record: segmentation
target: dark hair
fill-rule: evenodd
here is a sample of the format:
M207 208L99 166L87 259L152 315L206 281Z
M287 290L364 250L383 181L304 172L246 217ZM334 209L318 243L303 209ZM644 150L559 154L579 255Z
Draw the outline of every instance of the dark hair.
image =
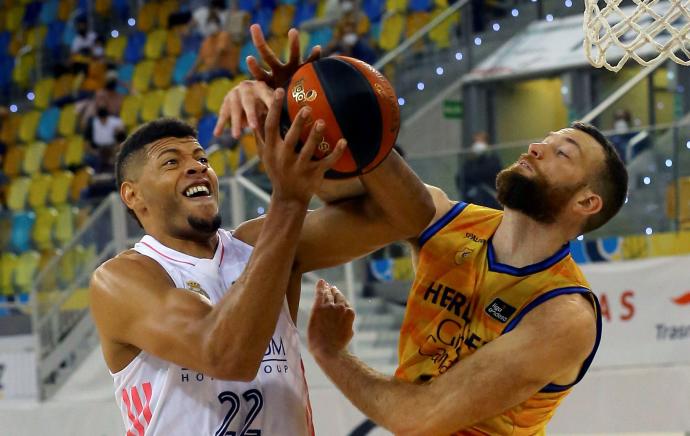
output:
M602 147L604 154L603 164L598 168L593 170L594 174L592 182L592 190L602 197L603 204L601 210L587 219L583 227L583 234L592 231L604 225L620 210L626 199L628 186L628 174L624 163L612 143L594 126L588 123L580 122L571 123L571 128L584 132L596 140Z
M162 118L145 124L140 127L134 132L122 143L115 162L115 172L117 189L119 190L122 184L127 178L127 169L135 154L139 151L144 149L147 145L164 138L172 137L179 138L193 137L197 139L197 132L195 128L188 124L176 118ZM131 209L127 211L141 224Z

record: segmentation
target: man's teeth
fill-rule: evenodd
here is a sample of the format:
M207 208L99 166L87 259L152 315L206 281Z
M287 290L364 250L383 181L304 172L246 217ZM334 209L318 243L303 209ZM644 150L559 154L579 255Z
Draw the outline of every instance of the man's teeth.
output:
M188 197L190 197L197 193L202 192L206 195L209 195L210 193L209 189L205 186L201 185L197 186L189 187L185 194Z

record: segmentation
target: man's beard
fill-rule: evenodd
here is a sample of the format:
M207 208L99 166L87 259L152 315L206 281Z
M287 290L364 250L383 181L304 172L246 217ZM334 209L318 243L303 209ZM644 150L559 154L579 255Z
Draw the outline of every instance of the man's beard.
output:
M515 210L524 214L538 222L546 224L553 224L576 192L584 185L580 184L567 187L556 187L550 186L546 179L539 173L535 171L535 177L529 178L517 172L517 167L513 166L501 171L496 178L497 200L506 208Z
M202 219L194 216L189 216L187 220L189 225L195 230L206 235L213 234L221 227L222 219L220 214L218 214L209 220Z

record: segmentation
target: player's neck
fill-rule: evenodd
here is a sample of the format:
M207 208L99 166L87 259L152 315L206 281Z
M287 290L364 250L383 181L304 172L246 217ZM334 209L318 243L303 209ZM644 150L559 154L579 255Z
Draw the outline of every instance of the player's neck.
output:
M568 240L563 229L558 224L546 224L538 222L521 213L507 209L493 237L493 248L498 262L519 268L537 263L546 259L558 251Z
M158 242L171 249L176 251L193 257L205 259L211 259L214 257L219 239L217 232L205 240L196 240L184 239L165 234L156 234L150 233Z

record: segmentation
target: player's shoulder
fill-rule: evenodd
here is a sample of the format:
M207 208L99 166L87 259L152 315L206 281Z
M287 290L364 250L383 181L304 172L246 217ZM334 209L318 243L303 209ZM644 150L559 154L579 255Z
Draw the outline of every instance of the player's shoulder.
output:
M427 189L432 198L434 205L436 210L434 218L430 224L434 223L452 209L453 206L459 202L453 201L448 197L447 193L440 188L435 186L426 184Z
M595 338L597 327L597 315L593 295L589 292L558 295L540 304L528 313L520 324L530 325L538 330L548 330L555 334L567 334L573 341L582 342L587 345Z
M134 250L128 250L103 263L94 272L91 278L90 289L92 294L111 294L116 293L122 289L130 289L133 282L137 283L148 282L169 284L170 280L162 267L153 259Z

